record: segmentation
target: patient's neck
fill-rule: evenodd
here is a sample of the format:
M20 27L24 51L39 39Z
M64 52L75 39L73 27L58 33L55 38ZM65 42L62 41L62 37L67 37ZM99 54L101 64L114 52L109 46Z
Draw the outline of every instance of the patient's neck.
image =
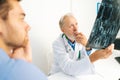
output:
M0 48L4 50L9 57L11 54L11 52L12 48L6 45L3 40L0 39Z

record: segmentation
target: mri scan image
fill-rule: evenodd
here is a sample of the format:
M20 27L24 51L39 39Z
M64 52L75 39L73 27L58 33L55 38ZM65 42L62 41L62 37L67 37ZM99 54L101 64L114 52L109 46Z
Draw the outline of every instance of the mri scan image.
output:
M100 5L100 6L96 19L94 23L94 26L93 27L87 43L87 47L89 47L99 49L103 49L107 47L112 43L113 43L120 28L120 0L102 0L101 4Z

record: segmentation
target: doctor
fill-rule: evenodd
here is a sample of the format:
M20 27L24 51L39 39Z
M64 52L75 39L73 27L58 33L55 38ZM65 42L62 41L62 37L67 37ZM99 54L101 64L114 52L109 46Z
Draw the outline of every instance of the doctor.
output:
M59 23L60 27L60 28L63 33L61 34L60 35L57 40L54 41L53 46L54 58L54 62L52 67L51 74L57 73L58 72L62 72L66 74L74 76L78 75L91 74L95 73L93 64L92 63L97 60L102 59L104 59L110 56L111 55L114 48L114 44L112 44L108 47L105 49L98 50L93 53L90 56L91 49L89 48L85 48L87 41L86 37L80 32L79 34L78 29L78 25L77 21L74 16L70 13L69 13L65 15L60 19Z

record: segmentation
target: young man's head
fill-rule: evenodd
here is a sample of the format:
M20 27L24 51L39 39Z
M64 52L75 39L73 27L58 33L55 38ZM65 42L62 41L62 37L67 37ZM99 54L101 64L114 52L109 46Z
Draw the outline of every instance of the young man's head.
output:
M0 48L12 48L10 49L14 48L12 49L19 47L24 47L26 44L28 40L28 32L30 29L29 25L24 21L25 15L25 14L21 7L19 3L20 0L0 0Z
M59 24L61 30L69 39L73 41L75 38L75 36L74 38L75 34L78 30L78 25L77 21L74 16L70 13L69 13L65 15L60 19Z

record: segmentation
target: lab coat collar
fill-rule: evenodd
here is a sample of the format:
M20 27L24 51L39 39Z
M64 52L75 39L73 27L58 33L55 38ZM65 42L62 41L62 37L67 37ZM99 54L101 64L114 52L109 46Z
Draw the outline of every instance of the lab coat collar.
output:
M74 56L72 56L74 60L77 60L79 56L79 52L81 49L83 47L76 42L75 43L75 50L73 50L73 49L68 42L68 41L65 36L66 35L62 34L63 41L65 45L66 51L68 54L72 55Z

